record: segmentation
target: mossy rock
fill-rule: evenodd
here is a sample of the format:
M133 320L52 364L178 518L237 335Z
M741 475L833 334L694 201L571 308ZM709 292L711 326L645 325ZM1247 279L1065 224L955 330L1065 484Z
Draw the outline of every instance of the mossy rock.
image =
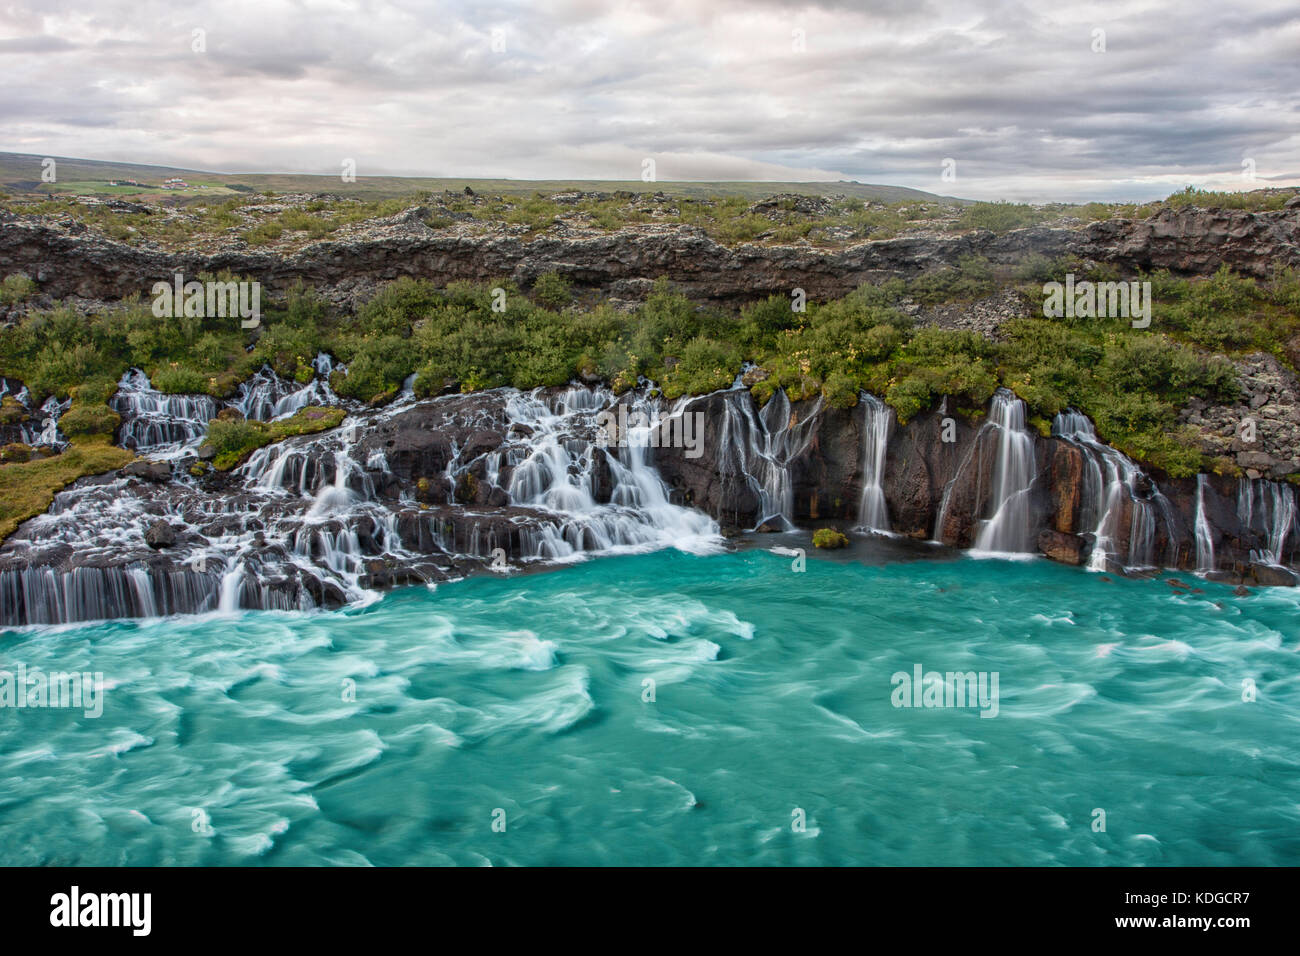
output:
M133 459L134 453L112 445L101 436L87 439L74 439L62 454L49 457L34 455L29 462L16 462L0 467L0 541L11 533L24 521L49 509L56 492L83 476L114 471Z
M20 422L30 416L27 409L12 397L6 395L0 402L0 425L12 425Z
M31 460L33 451L32 447L23 443L11 443L3 446L0 450L0 462L25 462Z
M66 437L100 435L111 437L121 422L120 415L106 405L93 405L74 403L70 409L59 418L59 429Z
M465 472L458 478L455 490L455 500L462 504L469 504L476 500L479 489L478 479L471 472Z
M837 549L847 547L850 543L848 538L837 530L829 528L817 529L813 536L813 543L815 547L825 549Z

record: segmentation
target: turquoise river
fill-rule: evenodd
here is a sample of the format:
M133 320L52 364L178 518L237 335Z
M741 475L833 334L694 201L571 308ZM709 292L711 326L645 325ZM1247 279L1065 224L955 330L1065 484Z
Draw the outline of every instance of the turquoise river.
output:
M1293 588L1257 589L1247 596L1194 578L1121 579L1035 561L958 558L880 563L859 542L850 556L794 558L759 548L705 556L674 551L597 559L556 570L395 591L368 605L329 613L253 612L0 631L0 669L103 673L103 715L53 708L0 708L0 861L6 864L513 865L1300 865L1300 597ZM899 707L892 676L929 671L997 675L998 707Z

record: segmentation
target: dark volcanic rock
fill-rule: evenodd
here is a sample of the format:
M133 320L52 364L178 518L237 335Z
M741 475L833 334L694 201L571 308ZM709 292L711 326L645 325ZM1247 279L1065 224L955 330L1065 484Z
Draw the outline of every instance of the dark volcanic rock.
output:
M143 479L147 481L158 483L170 481L172 471L170 463L165 461L146 461L140 460L128 463L121 470L124 475Z
M560 272L578 286L621 298L642 298L659 275L667 275L692 298L722 303L751 301L802 287L813 300L838 297L868 281L911 276L956 264L964 256L977 255L1005 265L1035 254L1051 258L1070 255L1114 264L1127 271L1167 268L1182 273L1211 274L1224 262L1239 271L1265 277L1278 266L1300 266L1300 224L1294 211L1167 209L1147 221L1107 220L1079 229L1035 227L997 234L983 229L964 234L906 236L827 250L806 246L723 245L689 226L629 227L609 234L580 238L445 235L414 222L397 232L349 240L320 241L288 255L236 247L209 252L170 252L118 242L90 233L75 236L41 220L12 218L0 232L0 274L23 272L38 277L44 295L113 301L144 290L180 271L188 275L226 270L258 280L271 291L282 292L300 280L329 293L405 276L428 278L438 283L508 277L528 287L543 273Z
M1296 574L1287 569L1273 565L1254 563L1249 566L1250 576L1256 584L1267 586L1285 586L1292 587L1297 585L1297 579Z
M165 520L161 519L152 524L144 534L145 541L151 548L158 549L170 547L176 543L176 532L170 523Z

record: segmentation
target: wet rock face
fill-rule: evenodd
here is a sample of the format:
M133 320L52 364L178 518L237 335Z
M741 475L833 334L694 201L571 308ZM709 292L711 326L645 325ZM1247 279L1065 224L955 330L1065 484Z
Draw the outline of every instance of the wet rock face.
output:
M1084 563L1088 547L1087 541L1083 536L1045 529L1039 533L1037 540L1038 550L1045 556L1054 561L1072 565L1080 565Z
M877 402L846 409L776 395L762 408L744 388L671 403L572 387L521 393L506 389L418 401L407 395L389 408L359 412L333 431L260 448L240 470L195 477L169 463L139 461L115 474L82 480L58 495L49 513L27 522L0 547L0 625L255 607L289 609L338 606L363 597L366 589L444 580L499 562L556 560L624 545L664 547L731 529L783 530L833 522L847 528L862 520L865 486L879 490L892 532L971 548L1007 493L998 471L1006 467L1005 424L932 410L900 426ZM1295 488L1287 483L1221 477L1155 482L1076 420L1052 438L1024 430L1014 432L1030 482L1019 490L1029 533L1022 549L1065 563L1110 569L1162 566L1201 570L1230 583L1294 585L1290 566L1300 557L1300 515ZM598 414L622 406L647 411L657 421L646 446L602 446ZM680 420L683 415L699 416L698 442L683 442ZM887 438L883 465L866 451L883 433Z
M158 549L166 548L175 544L177 539L176 531L168 521L161 519L152 524L144 534L144 540L151 548Z
M983 467L986 474L989 466L987 460L973 461L976 430L963 416L946 414L940 409L918 416L906 425L897 427L886 459L885 494L895 530L917 537L932 538L951 544L970 544L973 516L984 503L979 497L978 481L972 479ZM954 494L949 497L949 509L943 509L943 500L951 484ZM955 482L964 464L967 481Z

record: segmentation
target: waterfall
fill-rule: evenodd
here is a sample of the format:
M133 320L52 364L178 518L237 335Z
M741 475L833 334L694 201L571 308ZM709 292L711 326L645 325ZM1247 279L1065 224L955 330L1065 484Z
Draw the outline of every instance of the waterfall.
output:
M1197 572L1209 572L1217 569L1211 525L1206 515L1205 495L1208 479L1205 474L1197 474L1197 504L1194 529L1195 533L1197 564Z
M320 352L313 361L314 376L305 384L294 383L280 377L268 366L263 366L247 382L242 383L235 399L230 402L230 407L237 408L246 419L269 421L289 417L306 406L336 405L341 403L329 384L329 376L336 369L330 356Z
M60 400L51 395L40 407L40 414L38 418L40 425L39 432L28 426L23 427L23 438L25 443L34 447L45 446L60 450L68 444L59 430L58 423L63 413L67 411L71 404L71 399Z
M1263 479L1239 478L1237 514L1243 527L1261 534L1266 539L1266 547L1250 550L1250 560L1255 563L1285 566L1288 539L1292 539L1300 525L1300 516L1297 512L1295 487L1287 484Z
M25 418L6 426L0 426L1 442L17 441L33 447L46 446L57 449L66 444L58 430L58 420L70 405L70 401L61 402L52 396L43 404L37 415L33 415L30 394L28 388L15 380L0 376L0 400L8 396L21 407L26 414ZM11 381L19 390L11 393Z
M121 446L155 459L174 459L194 452L205 436L209 422L217 416L221 404L211 396L200 394L165 394L153 388L148 377L141 369L133 368L123 376L108 404L122 417L118 441ZM338 405L340 401L328 384L328 376L335 369L329 356L321 352L313 362L316 375L306 384L289 383L265 366L241 385L235 398L223 404L239 411L245 418L266 421L289 417L307 405Z
M860 392L860 403L864 409L863 446L863 487L859 512L859 525L863 530L888 532L891 528L883 486L887 446L891 422L892 410L881 400L865 392Z
M1172 505L1155 484L1124 454L1100 441L1090 420L1080 412L1068 410L1054 417L1052 434L1081 449L1086 464L1079 526L1090 528L1095 540L1088 567L1094 570L1105 570L1112 559L1127 568L1156 567L1155 547L1159 520L1165 525L1167 546L1165 564L1176 563ZM1120 542L1127 530L1127 546L1121 553ZM1124 511L1129 510L1128 527L1124 528Z
M803 420L797 420L785 391L779 388L756 415L749 392L741 387L726 391L720 441L719 467L724 477L744 482L759 499L755 529L766 523L779 525L784 530L793 530L794 500L790 464L807 449L812 439L822 406L820 395Z
M527 537L528 558L565 559L584 552L641 549L670 546L694 551L711 546L717 532L717 524L701 513L669 502L667 488L648 459L652 436L663 420L659 401L642 396L632 397L628 419L631 425L613 447L600 447L598 415L616 406L613 394L605 389L572 388L554 395L549 406L543 399L541 390L515 396L505 405L510 425L523 425L528 437L516 439L506 447L505 461L513 466L506 487L510 504L556 513L557 523L540 527ZM604 498L595 484L600 465L609 472L608 498ZM492 461L487 474L499 471L499 461Z
M1007 389L999 389L993 397L988 422L984 427L994 429L997 443L993 475L992 497L993 511L992 516L981 523L974 542L974 550L985 552L1027 552L1033 549L1029 494L1036 472L1033 436L1025 430L1025 404Z
M217 402L208 395L168 395L155 390L142 369L131 369L122 378L108 404L123 418L119 433L119 445L156 458L175 457L197 446L205 434L209 421L217 415Z
M509 389L416 401L409 384L401 398L385 409L359 409L334 430L291 438L259 449L225 478L219 494L181 469L165 486L115 477L74 485L57 494L48 512L25 523L0 549L0 626L255 608L301 610L374 600L382 584L440 580L459 574L452 560L489 560L501 548L511 561L574 560L593 554L674 547L695 552L717 548L718 525L702 513L673 503L652 461L658 431L685 403L665 414L659 401L642 392L617 398L608 389ZM160 396L138 372L125 378L115 401L135 424L123 433L143 447L175 453L190 442L210 409L204 396ZM453 488L467 473L474 476L480 493L469 503L416 504L410 470L389 459L378 433L408 414L411 433L445 430L453 450L442 478ZM635 413L621 441L609 446L599 418L620 404ZM160 521L171 526L175 541L160 551L149 546L144 533ZM168 412L180 416L172 432L163 428ZM483 432L501 437L487 444L470 440Z

